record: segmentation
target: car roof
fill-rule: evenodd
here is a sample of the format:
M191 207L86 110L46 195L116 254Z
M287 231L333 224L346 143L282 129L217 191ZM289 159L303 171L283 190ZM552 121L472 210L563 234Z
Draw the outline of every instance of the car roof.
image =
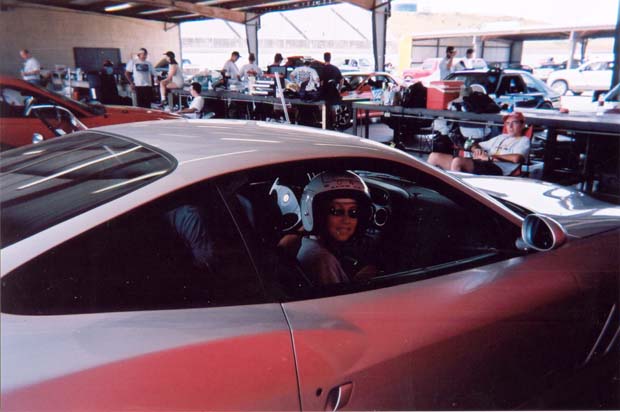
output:
M261 122L246 120L220 119L198 120L179 119L167 121L160 120L100 127L93 130L115 134L131 138L164 151L176 158L180 168L187 172L195 169L201 178L251 167L255 167L294 160L299 160L325 157L326 148L334 156L377 156L410 161L411 158L396 150L387 150L386 146L367 139L336 132L301 126L292 126L279 123ZM217 163L216 159L225 159Z

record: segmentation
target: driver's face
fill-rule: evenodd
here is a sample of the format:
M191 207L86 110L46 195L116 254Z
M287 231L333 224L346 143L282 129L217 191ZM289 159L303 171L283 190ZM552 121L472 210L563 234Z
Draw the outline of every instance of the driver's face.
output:
M327 221L327 232L333 239L340 242L344 242L350 239L353 235L357 227L359 211L356 200L347 198L340 198L331 200L328 210Z

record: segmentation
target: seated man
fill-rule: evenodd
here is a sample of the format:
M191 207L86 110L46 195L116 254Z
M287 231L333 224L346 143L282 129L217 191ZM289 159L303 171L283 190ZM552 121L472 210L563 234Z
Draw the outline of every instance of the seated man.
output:
M376 272L374 266L361 267L348 253L356 236L362 234L365 228L365 223L369 220L371 208L370 194L366 185L358 175L348 171L339 173L325 172L318 175L307 184L302 195L301 213L304 229L311 235L303 237L297 258L306 275L317 285L340 283L369 278Z
M200 118L200 114L204 107L204 98L200 94L202 90L202 86L197 82L193 82L190 86L190 92L193 97L189 107L178 111L177 113L181 114L185 117L190 118Z
M473 158L456 157L449 154L433 152L429 155L428 163L446 170L458 171L484 175L510 175L529 157L530 139L522 134L525 128L525 119L522 113L514 112L504 117L504 125L506 132L484 142L476 143L472 146Z

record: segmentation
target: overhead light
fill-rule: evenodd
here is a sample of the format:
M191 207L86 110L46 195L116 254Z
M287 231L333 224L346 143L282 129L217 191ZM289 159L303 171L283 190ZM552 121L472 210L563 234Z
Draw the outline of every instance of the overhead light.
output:
M117 5L105 7L104 10L107 12L114 12L124 10L132 7L135 5L132 3L122 3Z
M165 8L150 10L140 12L137 14L144 15L149 15L167 12L176 10L175 8L169 7L167 8Z

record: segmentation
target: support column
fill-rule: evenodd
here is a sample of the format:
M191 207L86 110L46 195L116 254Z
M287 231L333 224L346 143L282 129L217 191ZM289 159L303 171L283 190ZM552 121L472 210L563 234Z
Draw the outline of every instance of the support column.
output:
M521 63L523 50L523 41L513 41L510 47L510 50L509 63L517 63L517 64Z
M254 54L256 58L256 64L259 65L258 42L258 31L260 28L260 15L253 13L246 13L246 17L245 26L247 42L248 52Z
M620 82L620 3L619 1L618 9L618 13L614 37L614 66L610 88L614 86Z
M568 59L567 68L571 69L576 67L576 64L574 56L575 54L577 42L577 36L575 32L571 31L569 38L569 55Z
M474 57L478 58L482 58L483 56L483 43L480 37L478 36L474 36L472 40L472 45L474 49Z
M385 67L386 37L387 21L390 16L390 0L375 0L375 4L372 10L373 49L375 62L375 71L383 71Z

